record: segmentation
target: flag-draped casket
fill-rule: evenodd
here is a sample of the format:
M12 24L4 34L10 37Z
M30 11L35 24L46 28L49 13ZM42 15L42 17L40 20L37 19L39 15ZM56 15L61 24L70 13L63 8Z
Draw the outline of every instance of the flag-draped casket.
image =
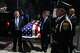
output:
M36 38L40 38L41 37L40 28L40 21L36 20L38 21L34 20L31 22L30 22L23 27L22 30L22 36L27 37L31 37L34 38L32 37Z

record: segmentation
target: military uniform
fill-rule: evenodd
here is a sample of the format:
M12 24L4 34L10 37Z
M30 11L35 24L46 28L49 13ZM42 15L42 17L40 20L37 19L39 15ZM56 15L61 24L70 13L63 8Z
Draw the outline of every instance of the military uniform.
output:
M53 39L54 39L53 45L52 48L51 53L68 53L68 43L70 38L69 38L72 33L71 32L72 28L71 24L66 18L66 16L61 16L63 17L60 17L56 19L55 20L55 34Z

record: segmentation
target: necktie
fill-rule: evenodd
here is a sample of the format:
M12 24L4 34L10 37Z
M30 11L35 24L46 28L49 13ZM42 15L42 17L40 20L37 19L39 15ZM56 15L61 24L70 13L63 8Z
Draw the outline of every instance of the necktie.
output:
M43 29L44 23L44 19L42 19L41 26L42 31Z

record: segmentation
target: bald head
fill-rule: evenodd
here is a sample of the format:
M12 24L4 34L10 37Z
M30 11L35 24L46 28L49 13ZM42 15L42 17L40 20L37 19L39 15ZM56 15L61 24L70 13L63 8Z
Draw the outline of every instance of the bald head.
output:
M14 16L16 17L20 16L20 14L18 10L17 10L15 11L14 12Z

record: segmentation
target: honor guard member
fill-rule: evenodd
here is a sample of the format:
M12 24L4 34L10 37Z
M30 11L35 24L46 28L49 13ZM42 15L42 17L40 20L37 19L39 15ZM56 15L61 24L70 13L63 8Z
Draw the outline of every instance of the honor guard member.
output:
M72 33L71 34L72 29L72 25L70 21L66 15L66 11L63 7L59 7L59 9L58 7L56 12L57 18L55 20L55 34L53 39L54 39L53 45L52 48L51 53L68 53L68 43L69 37Z

